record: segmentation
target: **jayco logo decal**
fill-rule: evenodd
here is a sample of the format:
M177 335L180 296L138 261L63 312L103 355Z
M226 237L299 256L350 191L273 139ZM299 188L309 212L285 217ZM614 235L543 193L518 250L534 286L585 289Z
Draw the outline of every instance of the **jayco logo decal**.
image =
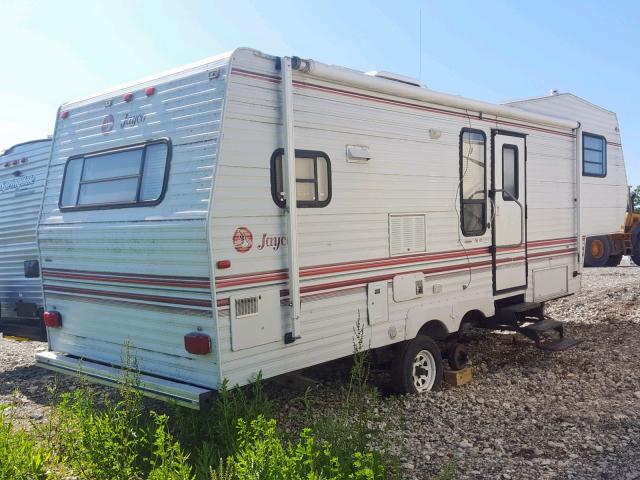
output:
M253 244L253 237L252 233L248 228L244 227L240 227L235 230L233 237L233 243L234 247L238 252L242 253L246 253L252 248Z
M123 118L120 123L120 128L133 127L146 122L146 114L131 114L127 112Z
M134 127L142 124L146 122L146 114L134 114L127 112L124 117L119 120L119 128L121 129ZM116 124L116 120L112 114L107 114L103 119L101 125L101 131L103 135L107 135L112 132Z
M31 185L35 183L35 175L27 175L8 180L0 183L0 193L3 193L13 191Z
M282 235L269 235L263 232L261 244L257 248L258 250L262 250L266 248L270 248L276 251L283 247L287 245L287 237Z
M245 253L252 249L253 245L253 233L246 227L238 227L235 231L233 237L233 243L235 250L241 253ZM267 233L262 233L261 240L259 244L255 247L258 251L271 250L276 251L287 245L287 237L283 235L271 235Z

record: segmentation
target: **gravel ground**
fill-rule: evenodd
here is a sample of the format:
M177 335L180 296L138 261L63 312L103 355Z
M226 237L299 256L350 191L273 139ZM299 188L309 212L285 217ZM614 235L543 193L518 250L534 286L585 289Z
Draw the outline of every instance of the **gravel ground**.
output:
M472 334L468 344L474 370L474 381L462 387L446 387L441 391L419 396L387 398L378 406L382 415L398 427L397 436L402 444L404 470L408 479L433 479L448 465L454 465L457 479L640 479L640 342L639 269L626 260L617 268L585 269L582 293L548 303L546 314L568 322L566 333L583 341L578 346L564 352L550 353L537 350L521 336L489 333ZM37 342L19 342L0 339L0 403L15 402L14 415L24 425L43 419L47 412L48 386L58 383L63 388L73 388L75 384L67 378L62 379L32 365L34 353L47 345ZM319 395L326 397L327 407L331 406L331 386L346 375L348 364L335 361L331 368L321 367L308 370L305 375L322 380ZM276 409L283 419L299 407L299 392L278 382L268 382L267 389L275 397ZM384 393L388 380L386 373L374 370L373 377Z

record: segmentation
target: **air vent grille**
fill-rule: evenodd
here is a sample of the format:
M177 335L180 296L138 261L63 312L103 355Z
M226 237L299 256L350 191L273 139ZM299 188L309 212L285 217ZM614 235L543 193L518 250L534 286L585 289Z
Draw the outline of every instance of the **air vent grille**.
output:
M426 252L426 219L424 214L413 214L409 215L389 215L390 255L399 255Z
M250 316L258 314L258 307L259 299L256 295L252 297L248 297L235 299L235 314L236 318L241 318Z

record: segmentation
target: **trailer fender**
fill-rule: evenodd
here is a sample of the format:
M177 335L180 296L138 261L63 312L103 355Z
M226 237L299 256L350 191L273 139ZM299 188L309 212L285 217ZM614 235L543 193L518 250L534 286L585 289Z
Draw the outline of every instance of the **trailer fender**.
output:
M452 315L452 309L450 305L437 308L415 307L409 310L407 314L405 330L406 334L405 339L410 340L416 337L419 333L430 337L437 340L446 338L449 334L451 330L451 326L456 322Z

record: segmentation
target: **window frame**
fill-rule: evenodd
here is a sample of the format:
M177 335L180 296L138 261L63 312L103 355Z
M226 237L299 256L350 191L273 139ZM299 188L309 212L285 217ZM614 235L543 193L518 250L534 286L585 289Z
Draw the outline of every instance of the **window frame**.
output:
M78 211L126 208L136 207L153 206L160 204L163 200L167 190L170 168L172 157L172 143L170 138L164 137L156 139L123 146L109 148L71 156L67 158L64 169L58 201L58 208L62 211ZM140 149L141 147L143 150L136 192L136 200L131 202L123 202L101 203L82 205L78 205L81 185L84 183L100 183L100 181L94 182L82 182L82 173L78 185L78 192L76 198L76 204L71 206L63 206L62 201L68 166L73 160L83 159L82 172L84 172L85 159L103 156L108 154ZM165 143L167 150L167 154L161 192L157 199L153 200L143 201L138 200L145 171L146 157L147 146ZM105 181L132 177L134 176L126 176L124 177L112 177Z
M514 201L519 200L519 178L520 174L519 169L519 149L517 145L513 144L508 144L506 143L502 145L502 168L501 166L502 174L502 197L503 201ZM515 190L513 199L505 195L504 168L504 153L505 149L509 149L515 151L514 158L515 163L514 168L514 182Z
M331 162L329 157L324 151L315 150L295 149L295 158L309 158L314 159L314 179L299 179L296 175L296 184L300 181L307 183L314 183L315 187L316 199L318 196L318 175L317 158L320 157L325 159L327 163L327 198L324 200L297 200L297 208L324 208L331 202L332 196L332 183ZM286 201L279 198L277 190L277 158L284 155L284 148L278 148L272 153L270 163L271 194L274 202L279 208L286 208ZM284 171L282 177L284 183Z
M604 136L592 133L586 132L582 132L582 175L585 176L592 177L603 178L607 176L607 140ZM585 137L590 137L595 139L602 140L603 144L603 148L602 153L603 157L603 161L602 165L603 169L603 174L586 173L585 169L585 163L596 164L598 163L594 162L589 162L585 160L585 150L596 151L601 151L590 148L586 148Z
M475 237L484 235L487 230L487 200L488 196L487 177L487 134L482 130L465 127L460 131L459 138L459 182L460 212L460 229L464 237ZM471 133L480 134L483 140L484 188L483 192L484 196L483 200L464 199L464 178L463 153L464 133ZM473 204L483 204L483 221L481 230L473 231L469 231L465 230L464 213L464 203Z

